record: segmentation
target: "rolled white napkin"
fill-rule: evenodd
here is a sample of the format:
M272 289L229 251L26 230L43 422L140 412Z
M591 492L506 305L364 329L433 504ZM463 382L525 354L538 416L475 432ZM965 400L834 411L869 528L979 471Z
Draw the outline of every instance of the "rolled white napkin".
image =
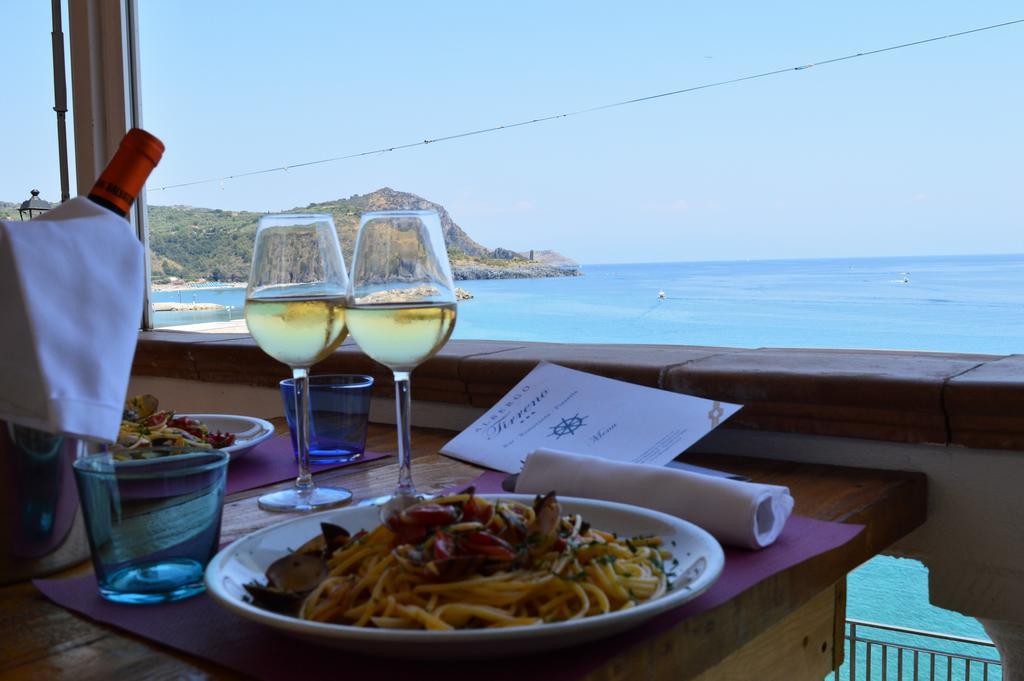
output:
M105 442L116 440L136 344L144 298L144 249L125 220L81 197L67 202L32 221L0 221L0 306L5 316L4 330L0 334L0 420L89 440Z
M561 495L599 499L637 505L670 514L694 523L706 530L724 544L753 549L767 547L779 536L793 508L793 500L787 487L739 481L657 466L617 462L548 449L538 449L528 456L516 483L516 492L539 494L554 490Z

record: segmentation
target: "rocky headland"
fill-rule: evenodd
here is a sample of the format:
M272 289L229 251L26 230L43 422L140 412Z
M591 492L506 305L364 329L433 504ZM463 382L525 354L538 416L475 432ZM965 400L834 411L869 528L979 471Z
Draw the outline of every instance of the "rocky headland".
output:
M514 279L574 276L581 276L583 272L578 268L571 269L539 264L531 264L527 262L516 267L465 264L461 265L453 265L453 277L457 280Z
M248 278L254 237L260 213L248 211L232 211L184 206L151 206L148 212L153 283L179 286L191 282L220 283L243 282ZM370 193L296 207L283 212L329 213L334 218L345 259L350 262L361 214L368 211L387 210L434 209L438 212L455 280L580 276L580 264L550 249L518 252L503 247L487 248L470 237L452 218L444 206L413 194L385 187Z

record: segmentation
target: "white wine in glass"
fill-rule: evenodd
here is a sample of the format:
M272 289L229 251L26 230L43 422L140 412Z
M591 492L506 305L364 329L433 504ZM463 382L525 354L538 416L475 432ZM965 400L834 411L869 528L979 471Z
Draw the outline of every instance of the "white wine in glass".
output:
M291 367L310 367L329 355L346 337L345 311L345 301L336 297L321 297L314 292L309 298L298 297L284 299L271 296L280 292L265 289L261 293L268 297L252 297L246 300L245 316L250 331L262 350L279 361ZM294 294L301 297L301 292L292 290Z
M396 394L396 428L398 437L399 477L394 493L389 497L373 500L384 505L383 516L416 502L420 497L413 482L411 471L410 374L420 364L431 357L446 343L454 328L457 308L455 291L439 218L435 211L386 211L363 214L356 244L346 320L352 336L366 355L393 370Z
M417 366L434 355L447 341L454 327L456 316L456 303L437 304L431 303L395 303L353 308L349 312L349 324L360 329L353 334L363 351L380 363L395 371L410 372Z
M309 410L308 369L334 350L346 337L346 311L347 277L333 221L329 215L285 214L262 216L257 230L251 273L246 296L245 315L251 335L263 351L291 368L295 384L296 441L299 454L299 474L292 489L263 495L257 501L263 510L307 512L341 505L351 500L352 493L341 487L315 486L309 468Z

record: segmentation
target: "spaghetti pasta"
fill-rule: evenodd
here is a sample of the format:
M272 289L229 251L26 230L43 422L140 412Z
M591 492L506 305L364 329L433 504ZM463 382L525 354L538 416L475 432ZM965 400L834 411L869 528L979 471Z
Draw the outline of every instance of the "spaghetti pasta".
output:
M368 532L361 532L340 542L309 541L299 552L321 551L325 561L322 579L307 593L297 595L297 615L303 619L355 626L436 630L522 626L570 620L613 612L659 597L671 588L663 560L670 556L657 537L623 538L592 527L577 514L564 515L553 493L537 498L532 506L509 500L487 501L469 491L413 506ZM247 585L257 604L272 607L262 595L276 587L272 577L269 586Z

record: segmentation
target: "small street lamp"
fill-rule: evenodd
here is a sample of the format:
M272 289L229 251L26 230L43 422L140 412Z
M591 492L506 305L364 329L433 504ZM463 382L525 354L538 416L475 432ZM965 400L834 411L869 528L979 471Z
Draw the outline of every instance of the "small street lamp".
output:
M30 198L22 203L18 210L19 214L21 220L30 220L39 215L49 210L53 205L39 197L40 191L37 189L32 189Z

